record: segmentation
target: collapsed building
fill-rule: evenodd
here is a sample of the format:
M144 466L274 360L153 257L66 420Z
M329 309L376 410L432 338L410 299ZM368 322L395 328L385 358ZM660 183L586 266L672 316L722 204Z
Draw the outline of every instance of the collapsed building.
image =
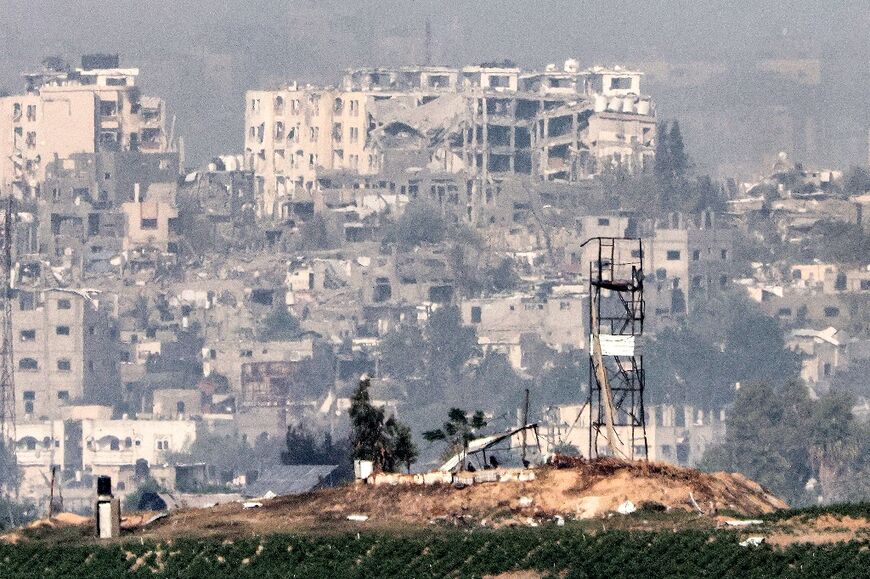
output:
M76 154L50 162L46 169L45 192L38 206L40 250L55 267L98 276L112 270L118 271L129 262L135 268L137 262L151 262L153 252L158 255L178 253L176 194L179 159L176 153L143 154L138 152L100 152Z
M253 172L243 169L241 159L232 155L218 156L200 169L186 175L178 191L178 207L180 220L190 242L213 248L232 248L243 249L249 246L257 236ZM204 247L195 247L198 251Z
M382 176L406 181L406 194L413 199L415 176L438 176L454 186L444 188L449 199L470 222L483 223L487 203L494 203L494 187L508 178L523 177L532 182L578 182L613 167L635 172L647 170L654 155L656 117L651 99L640 92L641 73L616 67L581 70L577 61L569 59L561 71L551 64L545 71L528 72L507 64L457 68L431 67L364 68L346 72L340 87L289 86L276 90L260 90L247 92L245 148L246 167L254 170L261 214L286 220L299 210L311 211L318 203L320 177Z

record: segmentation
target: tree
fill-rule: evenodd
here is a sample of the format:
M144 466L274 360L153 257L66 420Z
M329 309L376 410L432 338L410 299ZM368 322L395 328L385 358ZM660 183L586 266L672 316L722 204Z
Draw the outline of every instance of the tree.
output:
M70 65L60 56L56 55L52 55L44 58L41 63L44 69L55 72L70 72Z
M657 178L661 181L669 180L672 173L671 152L669 141L668 122L663 120L657 123L656 132L656 146L654 168L654 172Z
M870 191L870 169L859 166L854 166L845 174L843 181L843 187L845 192L850 195L860 195Z
M5 441L0 440L0 490L5 493L16 494L20 483L21 474L18 466L16 462L14 453L8 449ZM4 517L5 513L0 512L0 520Z
M261 470L266 467L280 463L282 441L278 438L259 438L252 447L245 437L234 434L221 435L208 432L203 428L198 427L196 440L192 443L186 452L170 454L165 460L169 463L189 463L202 462L215 467L217 471L229 475L233 475L252 470Z
M350 454L347 443L343 441L337 444L333 443L331 436L327 433L319 440L302 426L289 425L286 436L286 451L281 453L281 462L286 465L295 464L336 464L341 465L349 462Z
M452 404L476 404L490 409L502 411L511 411L521 404L522 394L529 383L518 376L506 355L500 352L488 351L478 365L471 370L466 377L464 388L460 392L451 393L450 400Z
M578 457L582 456L580 451L575 445L568 443L563 442L556 444L553 448L553 454L558 454L563 456L572 457Z
M459 308L455 306L446 306L437 309L431 314L427 323L425 334L428 350L427 355L428 375L430 380L447 377L456 384L461 369L473 354L477 344L476 334L473 327L463 325Z
M794 505L813 502L820 497L827 503L865 497L870 488L866 480L870 467L867 425L858 423L852 416L852 398L842 393L827 394L816 400L810 400L806 387L796 382L774 387L760 382L740 387L729 415L725 439L721 444L710 448L702 459L704 469L738 471L764 485ZM820 489L819 496L810 496L805 485L811 479L817 479Z
M742 305L731 309L730 322L725 336L724 353L726 354L724 362L726 371L730 373L733 380L742 382L763 381L775 384L787 380L797 379L800 372L800 358L798 354L789 350L786 346L782 330L776 320L766 315L754 304L742 301Z
M390 470L397 470L397 466L404 466L409 474L410 473L411 465L418 460L418 450L413 441L410 427L390 417L385 424L386 431L390 441L392 464Z
M313 251L329 249L335 245L335 235L330 231L329 224L323 215L319 214L314 215L304 223L300 229L299 250Z
M464 296L478 296L484 291L487 282L484 278L485 270L483 266L487 257L487 249L485 243L479 234L465 225L458 225L453 227L450 233L449 264L456 281L456 287Z
M415 201L408 204L388 234L386 240L395 243L402 249L411 249L425 243L433 244L439 243L445 238L446 230L446 223L439 209L421 201Z
M290 313L286 307L279 305L262 321L259 336L260 341L292 341L298 336L300 328L298 320Z
M657 362L645 366L650 403L688 404L707 409L721 408L732 401L735 383L765 382L775 386L799 378L800 360L798 355L786 347L782 330L774 319L768 316L744 296L736 294L718 298L710 298L693 305L692 317L681 325L659 331L654 337L645 339L645 358Z
M392 416L386 421L384 410L372 404L369 392L370 382L369 377L362 377L352 399L349 413L352 427L351 443L353 459L373 461L376 471L394 472L399 465L405 465L408 469L416 459L417 452L411 439L410 429Z
M851 395L841 392L831 392L812 404L812 412L809 422L808 441L808 451L810 462L817 475L825 500L829 502L839 502L848 498L837 482L853 467L859 457L860 441L855 438L854 419L852 412L854 401Z
M725 211L727 207L725 198L722 186L718 183L714 182L711 177L705 175L697 179L694 184L693 207L689 208L694 212L709 211L720 213Z
M519 282L519 278L515 272L513 262L507 258L503 258L496 267L489 269L487 273L489 290L496 293L503 292L515 289Z
M459 408L451 408L448 413L448 420L444 422L441 428L423 432L422 437L429 442L442 441L447 441L446 455L452 455L466 449L469 442L475 438L476 433L487 425L483 411L477 410L469 420L468 412Z
M375 407L371 402L369 390L371 384L369 377L362 377L352 398L349 412L352 428L352 440L353 458L363 460L369 460L382 467L386 451L386 439L384 431L384 412L382 408Z
M671 124L667 140L669 169L672 179L681 179L687 176L689 166L689 162L678 121L674 120Z
M870 236L859 225L838 221L824 221L816 225L813 229L813 243L807 245L803 256L809 258L816 258L826 261L844 264L863 264L870 250Z
M124 511L138 511L140 502L145 493L153 494L164 493L168 490L163 488L155 479L149 476L143 480L139 481L134 491L126 496L124 500ZM192 492L198 489L185 489Z
M798 383L792 382L778 389L763 383L741 385L729 415L725 439L722 444L708 449L703 458L702 467L706 470L718 470L737 471L767 487L790 502L799 503L804 501L804 484L815 475L810 465L805 439L800 428L810 413L808 396L805 388Z
M422 332L416 324L410 323L402 323L388 332L381 341L379 346L380 356L380 367L382 372L389 376L401 379L411 378L421 373L425 365L426 346Z
M582 395L583 389L588 377L588 360L582 350L571 350L557 354L549 368L540 375L538 397L547 404L564 404L575 403Z
M140 293L135 300L134 306L130 313L136 321L138 328L143 329L148 328L150 312L149 307L149 301L146 295Z

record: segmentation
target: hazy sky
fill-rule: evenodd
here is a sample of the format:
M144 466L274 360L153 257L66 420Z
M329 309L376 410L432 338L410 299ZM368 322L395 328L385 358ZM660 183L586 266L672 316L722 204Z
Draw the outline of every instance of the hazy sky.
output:
M204 0L118 0L111 2L91 0L1 0L0 37L4 40L0 63L0 87L12 92L20 90L19 71L36 67L44 55L60 54L72 61L83 52L119 52L124 64L142 67L142 85L147 93L163 96L178 117L177 130L186 137L191 161L200 161L217 154L242 150L244 89L273 85L288 79L334 82L345 67L367 65L416 63L422 61L425 20L431 20L433 62L461 64L509 58L525 66L537 66L575 56L585 65L604 63L692 62L719 63L727 68L704 86L678 88L661 84L651 74L646 87L657 97L660 115L683 120L690 149L700 166L713 170L721 164L745 164L777 147L794 148L812 161L847 164L866 160L870 53L865 32L870 28L870 5L867 0L768 2L741 0L725 2L650 1L527 1L509 0L440 2L404 0L250 0L243 2ZM823 81L816 87L785 85L751 71L751 66L763 58L820 58ZM789 118L813 116L810 126L794 126ZM764 118L772 118L769 134L765 134Z

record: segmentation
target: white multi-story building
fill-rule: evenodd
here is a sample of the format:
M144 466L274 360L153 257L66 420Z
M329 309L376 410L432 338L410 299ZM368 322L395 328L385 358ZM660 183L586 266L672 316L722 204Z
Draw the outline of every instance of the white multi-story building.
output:
M339 89L293 85L279 89L249 91L246 95L245 161L255 174L262 214L287 219L303 205L306 212L318 206L319 179L347 175L385 175L408 170L450 175L463 174L470 184L462 196L472 220L480 218L475 208L485 194L486 184L513 174L546 181L576 181L617 165L636 172L647 169L653 156L656 122L651 100L640 92L641 73L616 68L581 71L573 59L561 71L552 66L541 72L525 72L513 66L425 67L367 68L347 72Z
M24 94L0 97L0 188L13 190L17 195L26 195L36 191L44 179L47 164L56 158L68 158L75 153L94 153L101 150L118 151L166 152L172 148L165 128L166 108L162 99L141 95L137 82L139 70L135 68L120 68L117 56L92 55L83 57L81 67L73 69L61 62L45 62L42 71L24 74L26 89Z

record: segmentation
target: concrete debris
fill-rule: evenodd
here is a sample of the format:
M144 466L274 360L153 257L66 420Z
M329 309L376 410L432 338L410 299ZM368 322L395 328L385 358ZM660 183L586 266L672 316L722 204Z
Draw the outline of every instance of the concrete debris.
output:
M637 508L633 502L629 500L627 500L620 504L617 510L620 514L627 515L636 512Z
M743 547L750 547L748 546L756 547L766 542L765 537L761 536L753 536L746 539L738 544Z

